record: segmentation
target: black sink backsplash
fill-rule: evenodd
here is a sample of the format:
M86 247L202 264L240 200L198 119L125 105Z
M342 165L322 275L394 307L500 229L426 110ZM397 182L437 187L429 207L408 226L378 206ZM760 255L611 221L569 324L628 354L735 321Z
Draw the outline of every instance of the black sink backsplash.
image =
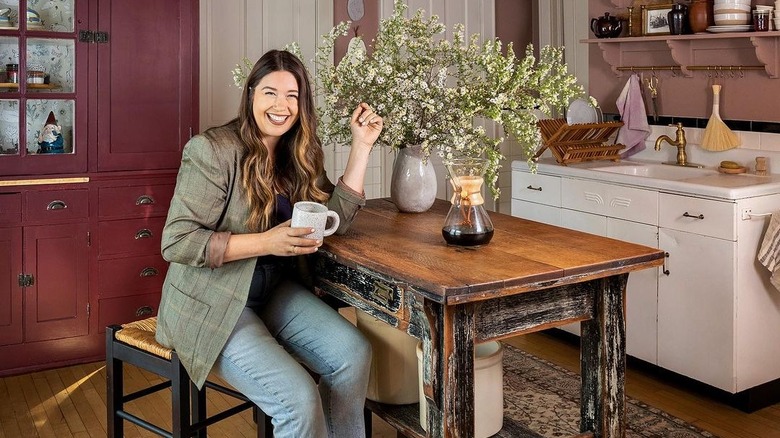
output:
M753 121L737 120L724 120L725 123L731 130L770 133L780 133L780 123L776 122ZM682 123L684 127L706 128L709 118L676 117L664 116L658 116L658 122L654 123L652 117L648 117L648 123L651 125L670 125L678 123ZM609 113L604 113L604 121L620 121L620 114Z

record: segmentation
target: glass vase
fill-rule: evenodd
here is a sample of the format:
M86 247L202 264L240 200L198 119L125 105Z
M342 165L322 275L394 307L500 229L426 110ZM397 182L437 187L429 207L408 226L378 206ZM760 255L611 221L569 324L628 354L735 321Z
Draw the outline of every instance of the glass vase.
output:
M451 245L462 246L476 246L488 244L493 237L494 227L484 207L484 201L482 190L487 160L479 158L455 159L447 166L450 182L454 190L449 211L442 229L442 234L446 242Z

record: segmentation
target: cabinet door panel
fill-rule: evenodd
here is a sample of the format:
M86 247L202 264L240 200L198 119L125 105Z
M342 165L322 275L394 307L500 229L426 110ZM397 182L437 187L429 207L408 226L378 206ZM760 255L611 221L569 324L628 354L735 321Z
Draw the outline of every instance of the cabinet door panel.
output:
M67 224L55 226L38 226L25 228L24 244L25 272L34 276L34 284L25 288L24 312L25 316L25 341L29 342L85 335L88 333L88 251L88 224Z
M22 342L22 289L18 283L18 276L22 271L21 261L22 233L21 228L0 229L0 345L8 345Z
M197 3L186 0L113 0L98 2L98 28L109 33L109 43L98 45L97 93L98 105L98 167L99 171L118 170L164 169L178 167L183 146L194 129L194 110L197 106L197 94L194 90L198 67L195 52L197 25L194 21Z
M657 328L658 300L657 296L659 268L653 268L630 273L626 289L626 348L627 354L651 363L657 363ZM607 221L607 237L656 248L658 247L658 231L657 226L610 218Z
M734 290L735 262L735 242L662 228L659 231L659 247L669 253L666 266L670 274L660 276L658 299L658 365L665 368L733 393L735 382L734 336L735 314Z

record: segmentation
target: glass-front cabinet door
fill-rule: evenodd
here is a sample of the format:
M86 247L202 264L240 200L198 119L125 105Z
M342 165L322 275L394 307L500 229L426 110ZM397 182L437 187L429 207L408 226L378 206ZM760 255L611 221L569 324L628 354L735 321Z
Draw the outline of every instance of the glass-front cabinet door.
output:
M86 90L88 42L79 42L79 31L86 29L87 15L86 0L0 0L0 176L26 175L31 176L87 172L87 113Z

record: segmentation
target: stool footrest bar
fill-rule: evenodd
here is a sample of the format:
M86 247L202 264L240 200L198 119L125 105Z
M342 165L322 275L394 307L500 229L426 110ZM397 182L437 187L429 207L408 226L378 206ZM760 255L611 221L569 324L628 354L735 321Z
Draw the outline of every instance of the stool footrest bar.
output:
M172 434L151 423L125 411L117 410L116 415L128 421L149 431L166 438L172 438Z

